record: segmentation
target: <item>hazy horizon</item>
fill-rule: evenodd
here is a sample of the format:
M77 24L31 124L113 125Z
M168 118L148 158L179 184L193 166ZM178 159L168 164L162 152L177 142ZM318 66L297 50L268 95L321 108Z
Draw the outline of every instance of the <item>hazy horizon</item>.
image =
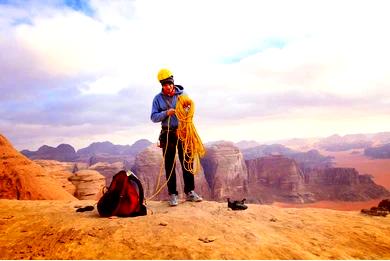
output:
M330 137L336 135L343 137L349 135L374 135L380 133L389 133L390 135L390 132L379 132L377 133L354 133L342 135L340 135L336 133L328 136L320 137L292 138L281 139L273 140L253 140L245 139L236 141L224 139L214 140L203 142L204 144L208 144L216 142L224 141L236 143L243 142L255 142L259 144L260 145L269 145L274 144L280 142L284 142L293 140L298 139L308 140L313 139L322 139ZM142 138L140 139L133 141L135 142L125 143L116 143L109 140L98 140L92 141L84 146L79 147L72 145L74 144L69 143L64 140L64 142L57 144L41 144L34 148L19 148L15 146L19 151L25 150L36 151L42 146L45 145L56 148L57 147L62 144L66 144L71 145L77 152L77 150L85 148L94 143L110 142L114 145L122 145L120 146L132 145L136 142L143 139L150 141L153 145L153 143L157 144L157 139L155 140L150 140L146 138ZM12 143L12 139L10 142Z

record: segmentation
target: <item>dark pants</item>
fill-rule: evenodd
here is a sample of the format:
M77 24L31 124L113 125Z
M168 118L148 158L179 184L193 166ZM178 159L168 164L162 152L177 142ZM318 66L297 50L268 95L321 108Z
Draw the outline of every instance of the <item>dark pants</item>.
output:
M160 134L159 141L160 139L160 145L162 149L164 155L165 153L165 164L166 178L169 179L168 184L168 190L169 194L174 194L178 195L178 192L176 188L176 174L175 170L176 162L174 161L176 153L176 144L179 156L179 160L181 164L183 173L184 185L184 192L187 193L194 189L194 175L188 171L184 167L184 163L187 169L191 169L193 165L184 162L183 148L181 140L177 138L176 130L169 130L168 145L166 145L167 140L167 136L168 130L163 129ZM170 178L169 177L172 170ZM188 160L188 158L185 159Z

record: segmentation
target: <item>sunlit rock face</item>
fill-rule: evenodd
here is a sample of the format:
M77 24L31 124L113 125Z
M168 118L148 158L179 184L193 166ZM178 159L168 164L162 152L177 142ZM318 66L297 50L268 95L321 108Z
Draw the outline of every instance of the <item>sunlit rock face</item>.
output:
M305 181L304 176L297 163L292 159L279 155L271 156L262 157L257 159L247 160L246 163L248 170L248 178L249 190L248 199L253 202L266 203L277 201L293 202L300 203L313 201L311 193L307 192L305 188Z
M206 155L201 161L204 170L205 176L211 191L211 197L213 200L222 201L229 197L232 198L239 198L247 194L248 190L247 185L248 176L246 166L241 151L231 142L220 141L206 147Z
M51 177L49 172L39 165L18 152L6 138L0 134L0 198L8 199L31 200L40 200L44 199L53 200L76 200L73 196L64 189L58 181Z
M103 189L106 183L105 181L105 177L98 172L93 170L82 170L77 172L72 176L68 179L75 185L76 189L74 196L79 199L87 199L96 200L100 198L102 194Z

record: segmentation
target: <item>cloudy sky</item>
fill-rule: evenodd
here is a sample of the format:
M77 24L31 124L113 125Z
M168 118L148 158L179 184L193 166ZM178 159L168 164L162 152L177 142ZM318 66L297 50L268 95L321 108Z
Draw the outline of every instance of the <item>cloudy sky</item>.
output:
M266 141L289 138L312 137L324 137L334 134L372 133L390 130L390 21L388 1L228 1L192 0L184 1L65 0L37 1L0 0L0 133L4 135L19 149L37 149L44 144L55 146L66 142L79 149L93 142L108 140L116 144L131 144L144 137L155 143L159 132L159 125L150 121L151 104L154 97L161 89L156 77L158 70L164 66L174 73L176 83L182 85L195 103L195 125L204 142L224 139L233 141L248 140Z

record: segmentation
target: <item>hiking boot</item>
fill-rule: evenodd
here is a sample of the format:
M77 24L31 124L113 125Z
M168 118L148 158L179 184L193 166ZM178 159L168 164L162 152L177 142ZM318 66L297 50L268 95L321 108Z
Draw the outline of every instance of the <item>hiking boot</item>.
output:
M171 194L170 196L169 194L169 199L168 201L170 206L177 206L178 204L178 196L175 194Z
M186 199L187 201L196 202L201 202L203 200L202 197L199 196L196 192L192 191L190 191L190 192L186 194Z
M231 203L230 198L227 198L228 204L228 208L231 208L233 210L244 210L248 208L249 207L244 204L244 203L246 199L244 198L243 200L239 201L232 201Z

